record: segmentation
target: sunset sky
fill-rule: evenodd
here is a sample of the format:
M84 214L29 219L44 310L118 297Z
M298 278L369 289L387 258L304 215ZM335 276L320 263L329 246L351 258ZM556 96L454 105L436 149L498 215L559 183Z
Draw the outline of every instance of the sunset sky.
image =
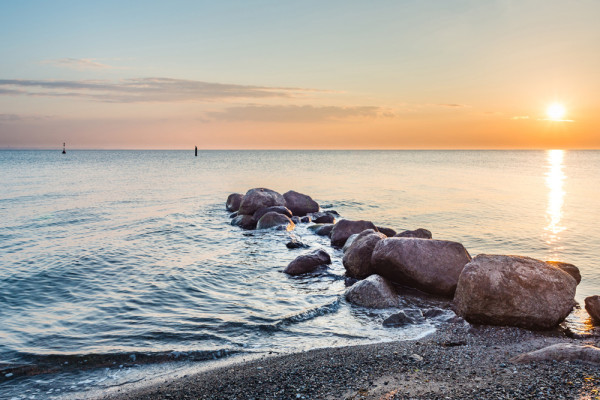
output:
M43 1L3 2L0 18L0 148L61 148L63 140L71 149L192 149L277 149L576 148L600 148L600 1L399 1L163 1L93 1ZM565 108L564 116L552 117L547 108L556 103Z

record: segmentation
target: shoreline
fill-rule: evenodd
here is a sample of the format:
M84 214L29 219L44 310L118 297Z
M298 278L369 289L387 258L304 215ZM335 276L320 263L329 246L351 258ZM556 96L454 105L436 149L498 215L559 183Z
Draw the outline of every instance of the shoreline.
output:
M272 356L220 366L190 375L136 388L121 387L95 398L112 400L151 399L375 399L387 400L412 398L416 399L501 398L517 399L530 398L595 398L600 395L600 369L595 365L573 362L558 362L554 361L518 364L510 361L513 357L557 343L570 343L582 345L598 345L598 337L592 336L576 339L567 337L559 330L536 332L518 328L470 325L465 323L454 323L441 326L433 333L421 339L332 348L317 349L299 353Z

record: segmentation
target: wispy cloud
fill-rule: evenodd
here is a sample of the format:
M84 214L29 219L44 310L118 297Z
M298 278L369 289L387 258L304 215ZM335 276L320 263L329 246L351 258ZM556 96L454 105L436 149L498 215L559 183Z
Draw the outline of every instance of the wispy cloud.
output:
M513 120L526 120L531 118L528 116L514 116L510 118Z
M7 122L33 121L46 120L52 118L51 116L37 115L32 115L10 114L0 114L0 123Z
M57 67L75 69L79 70L92 69L112 69L117 68L112 66L98 62L96 59L88 58L63 58L59 59L47 60L42 61L43 64L47 64L52 65Z
M0 80L0 94L53 97L72 97L104 102L130 103L137 102L172 102L201 101L205 102L230 99L267 98L275 98L280 97L287 98L298 97L308 92L320 92L319 90L298 88L272 87L215 83L199 81L165 78L136 78L117 81L94 81L84 80L80 81L62 80Z
M443 107L450 108L467 108L471 107L469 105L454 103L443 103L441 104L435 104L433 105Z
M234 122L243 121L274 122L314 122L334 120L339 120L351 118L363 118L394 117L392 113L379 107L369 106L350 107L328 106L316 106L306 105L302 106L294 105L273 106L267 105L248 105L244 106L229 107L223 111L208 113L209 117L215 120Z

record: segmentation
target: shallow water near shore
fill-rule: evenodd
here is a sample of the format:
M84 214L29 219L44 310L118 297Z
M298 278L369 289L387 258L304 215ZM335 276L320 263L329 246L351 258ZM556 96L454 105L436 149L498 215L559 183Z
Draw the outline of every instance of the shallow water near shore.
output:
M244 231L232 226L224 205L228 194L264 186L282 193L291 189L311 195L323 208L334 209L347 219L365 219L396 230L428 228L436 238L460 241L471 253L514 254L573 263L581 269L582 281L577 290L577 301L600 292L600 223L596 201L600 192L600 151L203 151L195 158L192 151L69 151L65 156L55 151L0 151L0 344L0 398L48 398L71 397L138 379L146 372L141 366L176 361L207 361L224 358L232 354L284 353L315 348L417 338L435 329L436 321L427 321L403 328L384 328L380 322L395 310L372 311L351 306L344 301L345 281L340 251L331 248L327 239L313 234L303 223L293 231ZM315 249L321 247L332 255L333 265L308 276L288 277L280 271L303 250L289 250L284 246L292 234ZM578 310L568 318L571 328L582 331L590 328L585 312ZM407 297L404 308L420 308L440 305L434 300L414 301Z

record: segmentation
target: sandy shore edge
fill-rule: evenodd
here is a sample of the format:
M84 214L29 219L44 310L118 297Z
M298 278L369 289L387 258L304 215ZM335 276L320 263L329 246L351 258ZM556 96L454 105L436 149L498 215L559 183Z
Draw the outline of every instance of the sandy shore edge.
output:
M524 364L515 364L510 361L512 357L556 343L597 344L599 338L572 339L559 332L533 332L517 328L474 326L463 324L446 324L429 336L418 340L313 350L295 354L263 358L212 369L190 376L131 390L124 388L100 398L114 400L137 399L407 399L526 399L530 398L577 399L600 399L600 367L576 362L544 362Z

